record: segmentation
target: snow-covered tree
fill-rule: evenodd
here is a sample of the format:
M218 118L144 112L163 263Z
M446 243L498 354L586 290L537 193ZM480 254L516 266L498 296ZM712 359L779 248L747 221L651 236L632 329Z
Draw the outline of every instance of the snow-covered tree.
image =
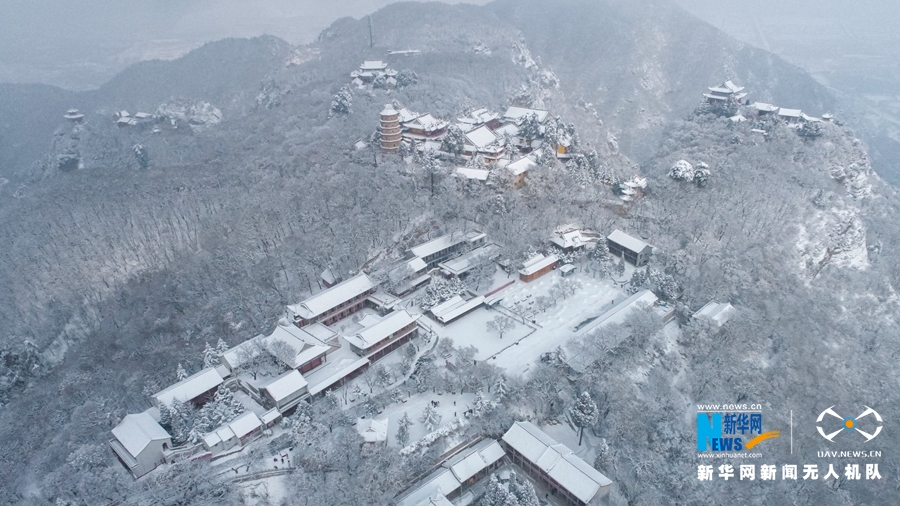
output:
M481 391L477 391L475 395L474 404L472 409L473 411L473 416L477 418L481 418L490 412L494 407L494 403L485 397Z
M146 148L143 144L135 144L132 149L139 166L142 169L146 169L149 167L150 159L149 154Z
M600 263L606 263L611 260L611 256L608 248L607 241L601 238L601 239L597 241L593 248L589 252L589 257L593 260Z
M509 394L509 388L507 385L505 376L502 374L498 374L495 382L493 388L493 392L498 402L502 402L506 399Z
M516 326L516 322L508 316L501 314L499 314L492 319L486 322L486 329L489 331L498 333L501 340L504 333L512 330Z
M291 345L285 341L280 339L275 339L268 343L267 348L268 352L280 362L289 367L293 367L297 354L297 350Z
M454 348L452 338L446 337L441 339L437 346L437 351L440 356L444 357L448 357L452 353Z
M382 387L387 387L392 381L392 377L390 373L387 369L383 364L378 364L375 368L376 384Z
M644 288L648 280L647 274L644 270L640 269L635 269L632 274L630 281L629 281L631 293L635 293L640 290Z
M540 502L530 481L519 478L515 472L511 472L508 487L511 494L517 499L519 506L540 506Z
M412 70L408 69L401 69L397 74L395 78L397 82L397 87L404 87L414 85L418 83L419 78L416 72Z
M216 352L220 354L220 355L225 352L228 351L229 347L225 341L220 337L217 342L216 349L215 347Z
M703 187L707 185L710 175L710 171L706 168L699 168L694 171L692 181L695 185L699 187Z
M406 446L408 443L410 438L409 427L414 424L409 418L406 412L404 412L403 415L397 424L399 425L397 435L396 437L401 446Z
M203 352L203 360L204 368L214 367L219 364L219 358L218 354L213 347L212 348L208 342L205 344L205 348Z
M481 506L520 506L517 499L499 480L495 473L491 477L480 503Z
M352 94L349 85L344 85L333 97L330 107L330 115L339 114L348 114L352 113Z
M592 425L597 419L599 412L596 404L591 398L590 394L585 391L580 395L578 400L570 411L572 421L579 429L579 447L581 444L585 427Z
M395 388L391 393L391 400L398 403L402 402L404 398L404 396L402 392L399 388Z
M617 277L618 277L622 276L625 272L626 268L625 267L625 263L624 256L622 256L617 264L615 268L615 273Z
M694 169L692 165L685 160L678 160L671 168L668 175L672 178L679 181L692 181L694 177Z
M455 156L459 156L463 153L466 140L465 135L461 129L456 125L451 125L446 129L446 133L442 141L442 150Z
M176 375L177 381L179 381L183 380L188 377L188 373L186 371L183 367L181 363L177 363Z
M532 113L525 116L519 128L519 135L529 143L541 135L541 126L535 113Z
M430 402L423 411L422 415L420 416L419 420L426 428L430 432L436 425L440 424L441 416L434 408Z
M411 342L404 347L403 353L405 358L411 362L415 359L417 354L417 350L414 344Z

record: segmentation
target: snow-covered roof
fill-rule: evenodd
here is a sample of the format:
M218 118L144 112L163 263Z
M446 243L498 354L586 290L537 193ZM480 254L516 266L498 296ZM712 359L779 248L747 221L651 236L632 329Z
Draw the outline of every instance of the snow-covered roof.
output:
M451 321L463 314L483 304L484 300L484 296L477 296L467 301L458 295L432 308L430 311L441 323L446 323Z
M468 179L472 179L482 181L486 181L490 173L489 170L464 167L456 167L456 173Z
M152 115L148 113L143 112L139 112L135 114L134 117L138 119L147 119L151 117Z
M577 268L578 267L573 264L565 264L558 269L562 273L568 273L577 269Z
M609 240L616 243L629 250L638 253L642 252L646 248L651 246L647 243L641 240L631 236L617 229L616 229L606 238Z
M384 116L390 116L399 115L398 111L395 110L391 104L386 104L384 108L379 115Z
M723 325L732 316L736 309L729 303L721 303L710 301L693 315L694 318L701 317L706 317L711 319L719 326Z
M608 310L577 331L575 336L582 336L608 323L619 323L636 308L649 307L656 303L658 299L654 293L648 290L642 290L625 299Z
M533 424L527 421L515 423L503 436L503 441L532 463L570 493L584 503L588 503L600 489L613 483L607 477L586 463L565 445L557 442Z
M729 80L719 86L709 87L708 89L714 93L727 94L731 94L736 93L742 91L745 87L739 87Z
M354 79L350 82L355 86L360 87L364 85L364 81L362 81L359 77L355 77L354 75Z
M410 122L414 120L420 116L420 113L413 112L408 109L404 107L404 108L399 109L398 113L401 123L405 123Z
M505 452L497 441L493 439L487 438L453 456L444 463L443 467L450 469L456 479L461 483L466 481L505 456Z
M499 138L505 136L503 135L508 135L513 138L517 137L519 133L519 127L513 123L508 123L494 130L495 135Z
M711 94L707 93L704 93L703 96L708 99L726 101L727 97L720 95Z
M299 303L287 307L296 315L305 319L311 319L327 312L337 306L374 288L376 284L364 273L360 274L310 297Z
M484 236L483 232L471 231L464 235L454 234L447 234L411 248L410 251L414 257L423 258L450 248L462 242L467 241L472 242Z
M397 506L415 506L428 505L430 499L438 495L450 495L460 487L460 483L450 470L442 467L436 470L421 480L416 487L402 494L396 501Z
M419 257L415 257L407 262L407 264L412 271L417 273L427 268L427 263Z
M731 121L737 123L743 122L747 121L747 118L740 114L737 114L737 115L727 118Z
M309 392L312 397L331 387L340 380L369 363L368 358L361 358L341 368L329 376L322 380L317 382L309 387Z
M411 315L405 310L399 310L393 312L377 323L366 328L355 334L343 337L350 343L360 349L365 350L385 339L414 322L419 318Z
M433 495L425 499L421 502L415 506L454 506L443 494L439 492L435 492Z
M325 344L337 335L336 332L325 325L318 322L304 326L302 330L303 332L312 336Z
M799 118L803 112L799 109L788 109L782 107L778 109L778 116L786 117Z
M629 180L623 183L625 185L632 188L646 188L648 181L646 177L638 176L634 176Z
M459 276L467 272L473 267L493 253L498 248L494 245L490 244L473 249L473 250L456 258L437 264L446 274Z
M550 242L563 249L582 247L590 241L590 238L583 235L580 229L570 230L563 232L558 232L553 234L550 239Z
M163 404L170 407L176 400L183 403L187 402L220 385L224 380L214 367L210 367L199 372L153 395L159 404Z
M388 63L378 60L365 60L360 66L360 70L366 71L383 70L387 68Z
M754 102L751 106L758 111L765 112L774 112L778 110L778 106L772 104L760 102Z
M372 443L386 441L388 428L388 419L386 418L380 420L376 419L367 419L359 418L356 427L358 433L362 436L365 442Z
M330 350L330 346L326 344L316 337L302 329L300 329L293 325L289 324L285 325L278 325L271 335L265 338L266 345L270 346L276 341L281 341L286 343L294 350L295 354L293 360L285 365L292 368L298 368L319 356L324 354Z
M541 254L538 254L523 263L523 268L519 270L519 273L527 276L535 273L558 262L559 258L554 255L545 256Z
M469 142L479 149L482 149L496 142L498 137L486 126L482 126L464 134Z
M499 118L499 114L495 112L490 111L486 108L478 108L461 117L458 117L457 120L462 123L480 125Z
M506 166L506 169L514 175L519 175L538 165L532 158L528 156L524 156Z
M420 116L419 116L414 119L403 124L404 128L411 128L430 132L446 128L448 122L436 118L429 114L425 114Z
M822 120L819 118L809 116L804 113L801 113L801 117L804 121L811 122L819 122Z
M330 285L335 284L336 280L335 276L330 268L326 268L320 275L320 279L326 283ZM362 140L358 142L363 142Z
M258 416L253 411L246 411L237 418L228 424L228 428L239 438L245 437L245 436L262 427L262 423Z
M513 121L517 123L523 119L528 115L535 114L538 122L542 122L547 118L549 113L545 110L517 107L509 107L504 114L504 118Z
M272 408L272 409L263 414L260 418L260 420L264 425L268 425L276 420L283 415L281 413L277 408Z
M296 370L292 370L277 377L263 388L270 394L275 402L279 402L290 397L303 390L307 387L307 382L300 372Z
M126 415L123 419L112 431L113 435L128 452L131 456L136 458L150 442L160 440L169 440L171 437L150 414L144 412L142 413Z
M826 120L830 120L834 118L834 115L830 113L826 113L822 115L822 119Z
M251 360L255 358L261 353L261 349L258 345L265 336L259 335L235 346L226 351L222 355L222 359L227 367L232 371L242 365L247 360Z

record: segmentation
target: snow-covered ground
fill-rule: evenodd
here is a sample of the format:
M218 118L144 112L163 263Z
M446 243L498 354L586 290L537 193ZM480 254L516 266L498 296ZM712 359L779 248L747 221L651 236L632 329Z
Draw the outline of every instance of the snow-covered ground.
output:
M564 299L560 297L555 306L541 312L536 309L538 297L549 297L553 286L564 280L556 270L536 280L528 283L517 280L511 285L496 293L503 296L499 309L481 308L444 327L430 320L425 320L440 336L452 339L456 347L475 346L479 351L474 358L478 360L488 360L512 374L525 374L541 355L564 345L574 335L573 331L578 324L590 318L598 316L629 295L611 279L595 279L585 274L576 274L567 278L582 285L575 293ZM501 339L496 332L488 331L486 327L487 322L500 314L512 315L517 321L516 326ZM510 281L505 276L499 276L494 284L496 288Z
M451 422L457 418L464 418L463 413L474 405L475 394L471 393L455 394L445 393L441 395L430 392L420 393L403 391L405 395L412 394L405 403L395 403L387 406L381 414L377 415L378 419L388 418L388 445L400 447L396 440L396 436L399 426L399 421L405 412L414 424L409 427L410 437L410 443L417 441L429 433ZM440 425L429 430L418 420L427 406L431 401L436 401L440 404L435 409L441 416Z

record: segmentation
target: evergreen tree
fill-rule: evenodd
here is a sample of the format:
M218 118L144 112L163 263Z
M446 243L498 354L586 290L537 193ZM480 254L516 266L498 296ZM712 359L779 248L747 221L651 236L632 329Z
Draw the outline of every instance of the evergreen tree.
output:
M589 255L591 259L597 262L601 263L605 263L611 261L611 257L606 240L601 238L590 251Z
M625 263L624 254L623 254L616 266L615 269L615 273L617 277L618 277L622 276L625 272Z
M450 125L447 129L441 145L442 150L455 156L459 156L463 153L466 139L465 135L457 125Z
M429 403L423 411L423 412L419 419L421 423L423 423L428 431L434 430L432 429L441 422L441 415L435 410L433 406Z
M408 417L407 413L405 411L403 415L398 423L399 426L396 438L399 443L403 446L406 446L408 443L410 438L409 427L414 424Z
M517 499L519 506L540 506L540 502L530 481L522 479L519 479L516 473L512 472L510 475L510 479L508 487L510 492Z
M214 367L219 364L219 358L214 348L213 349L207 341L203 354L203 358L204 368Z
M349 85L344 85L337 94L334 95L330 108L330 116L336 114L348 114L352 113L352 94Z
M498 480L496 473L491 477L484 495L481 500L481 506L520 506L517 498Z
M183 367L181 363L178 363L177 366L176 375L177 381L179 381L183 380L188 377L188 373L186 371Z
M225 352L228 351L229 347L225 341L220 337L217 342L216 349L215 347L216 352L220 354L220 355Z
M503 402L509 394L509 388L507 387L505 377L501 374L497 376L497 380L494 386L494 392L495 396L499 402Z
M573 423L579 428L579 446L581 445L583 436L584 428L593 424L597 419L599 412L589 393L585 391L580 396L574 407L570 411Z

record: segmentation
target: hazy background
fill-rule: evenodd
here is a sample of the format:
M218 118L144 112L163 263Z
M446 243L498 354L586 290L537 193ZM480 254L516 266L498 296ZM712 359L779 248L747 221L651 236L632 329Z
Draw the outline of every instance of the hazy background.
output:
M0 82L30 83L39 82L76 90L96 88L132 63L150 59L173 59L206 42L229 37L248 37L265 34L275 35L295 44L308 43L336 19L347 16L361 17L394 2L389 0L158 0L144 2L125 2L106 0L4 0L0 20ZM471 0L465 3L484 5L488 0ZM450 4L461 3L456 0L445 0Z
M900 28L900 10L895 0L866 0L851 2L834 0L674 0L688 11L738 39L776 54L807 71L821 83L831 88L842 100L844 110L838 115L853 127L868 144L873 167L892 184L900 184Z

